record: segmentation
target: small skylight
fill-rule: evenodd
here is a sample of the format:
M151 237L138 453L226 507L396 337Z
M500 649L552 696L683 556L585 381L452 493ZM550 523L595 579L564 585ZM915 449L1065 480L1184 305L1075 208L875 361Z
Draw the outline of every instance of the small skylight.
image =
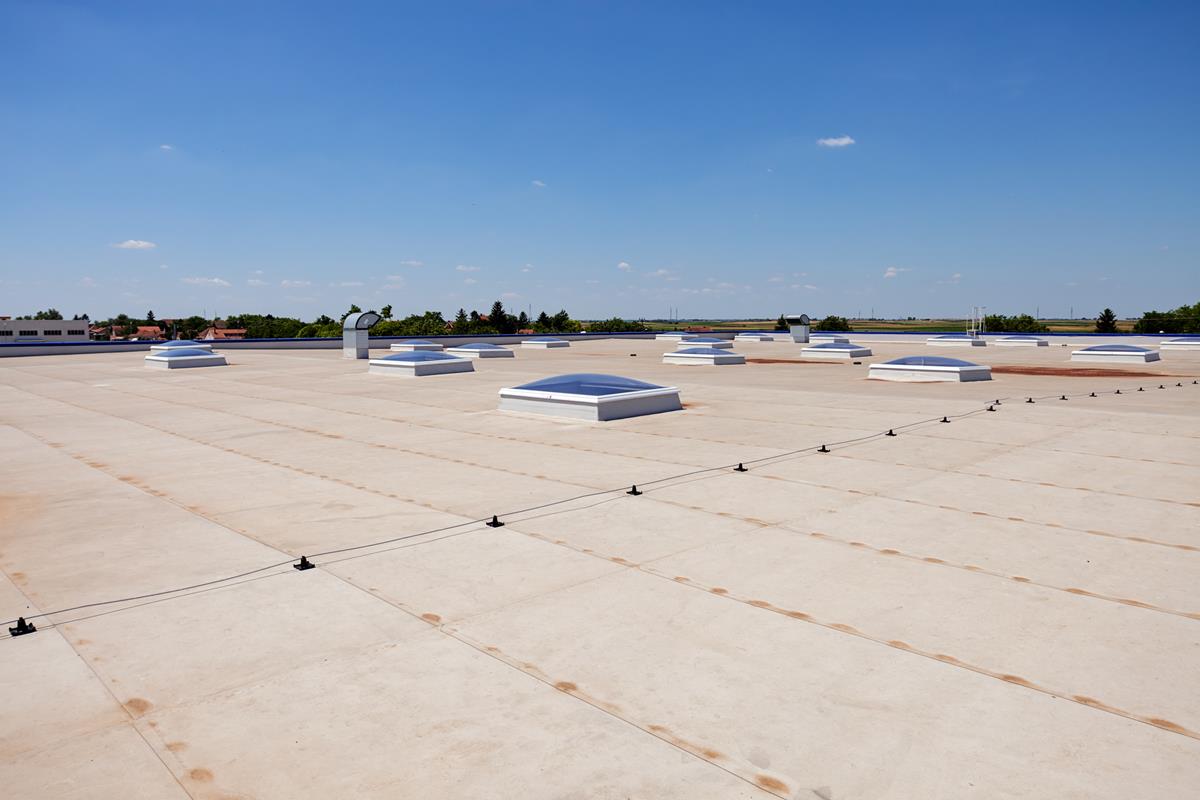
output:
M725 349L710 347L688 347L675 351L670 355L706 355L727 356L734 355Z
M1098 351L1120 352L1133 353L1144 353L1151 352L1150 348L1124 344L1101 344L1082 348L1082 351L1089 351L1093 352Z
M204 357L209 357L214 356L212 352L208 350L193 346L191 347L178 347L161 353L156 356L158 358L182 358L199 356Z
M909 356L892 360L884 363L893 365L920 366L963 367L974 367L979 365L959 359L935 356Z
M632 392L661 389L665 387L625 377L607 374L581 373L574 373L545 378L511 388L522 390L594 396L602 396Z
M860 349L859 345L854 344L847 342L822 342L824 343L814 344L805 349L838 350L853 350Z
M397 353L385 356L374 360L403 362L407 363L420 362L459 361L460 359L453 355L442 352L420 351L415 351L404 353Z
M469 344L458 345L451 349L470 350L498 350L505 349L500 346L490 343L467 343Z

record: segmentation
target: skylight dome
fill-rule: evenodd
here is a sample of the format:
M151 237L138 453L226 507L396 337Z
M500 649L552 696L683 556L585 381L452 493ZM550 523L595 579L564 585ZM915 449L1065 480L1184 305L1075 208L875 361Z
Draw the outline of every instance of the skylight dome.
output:
M810 335L810 341L815 343L826 342L849 343L850 339L848 335L843 333L838 333L824 332L822 333L814 333Z
M431 351L411 351L394 353L379 358L371 359L368 366L368 373L405 377L416 377L474 371L472 360L447 353Z
M677 388L657 385L617 375L585 373L575 373L550 377L500 390L500 410L528 412L596 421L604 421L677 410L682 407Z
M470 358L512 358L515 354L510 350L492 343L476 342L447 348L446 352Z
M183 349L197 349L207 351L211 351L212 347L211 343L189 340L173 340L155 344L150 346L150 352L158 352L173 351Z
M1071 357L1071 361L1090 362L1127 363L1146 363L1160 360L1159 351L1149 348L1132 345L1115 343L1094 345L1073 351Z
M1188 351L1189 350L1200 350L1200 336L1183 336L1162 341L1159 347L1163 350Z
M724 349L732 349L733 345L733 341L712 337L692 337L694 338L680 340L677 346L681 349L696 347L702 347Z
M775 341L774 335L762 332L745 332L739 333L735 336L735 341L751 341L764 342Z
M680 365L738 365L745 364L745 356L725 348L709 347L694 347L688 346L664 354L662 363Z
M1006 347L1044 347L1049 346L1049 341L1032 335L1010 335L1000 337L994 340L993 344Z
M522 340L522 348L529 349L542 349L565 348L570 346L570 342L564 339L546 336L534 337Z
M422 339L412 339L399 342L395 342L390 345L390 350L400 352L423 351L442 351L443 345Z
M144 362L147 367L159 369L175 369L220 366L225 366L227 362L224 356L201 347L177 347L160 351L152 351L145 357Z
M982 338L973 336L963 333L956 333L954 334L944 334L927 338L926 344L933 346L981 347L986 345L986 341Z
M698 338L697 334L678 331L658 332L655 337L658 340L668 340L691 339Z
M984 380L991 380L991 368L958 359L934 356L908 356L881 363L871 364L868 377L872 379L907 382L964 382Z
M845 341L827 341L808 346L801 350L801 356L830 359L851 359L872 356L872 349Z

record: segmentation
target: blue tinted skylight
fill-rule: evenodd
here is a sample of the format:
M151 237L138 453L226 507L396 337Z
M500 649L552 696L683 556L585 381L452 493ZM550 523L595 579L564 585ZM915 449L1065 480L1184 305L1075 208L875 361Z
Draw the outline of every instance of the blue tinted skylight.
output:
M422 339L406 339L399 343L402 344L423 345L434 344L431 341Z
M695 343L712 343L726 341L720 338L712 337L698 337L692 337L688 342Z
M409 352L397 353L382 357L380 360L402 362L406 363L419 362L429 362L453 360L460 361L461 359L453 355L442 352L426 351Z
M1096 345L1084 348L1083 351L1109 351L1135 353L1142 353L1151 352L1150 348L1136 346L1123 344L1108 344L1106 345Z
M932 366L955 367L974 367L979 365L959 359L937 356L908 356L886 362L886 364L912 366Z
M566 341L560 338L545 336L540 337L534 337L522 340L524 341L537 342L555 342Z
M162 357L169 358L195 356L201 356L208 357L213 356L213 352L192 346L191 348L175 348L162 353L155 354L155 357Z
M196 348L199 343L192 340L173 340L162 343L161 347L178 348Z
M699 355L710 355L725 356L734 355L730 350L710 347L690 347L682 349L667 354L669 355L692 354Z
M665 388L660 386L629 378L606 374L577 373L548 377L512 388L523 390L594 396L602 396L647 390Z
M1027 335L1012 335L1001 337L1005 340L1011 341L1012 340L1019 340L1040 341L1039 337Z
M932 337L938 339L971 339L976 338L964 333L960 334L945 334Z
M470 343L468 344L460 345L456 346L456 349L485 350L494 350L505 349L497 345L489 343Z
M809 346L812 349L837 350L853 350L860 349L860 345L847 342L827 342Z

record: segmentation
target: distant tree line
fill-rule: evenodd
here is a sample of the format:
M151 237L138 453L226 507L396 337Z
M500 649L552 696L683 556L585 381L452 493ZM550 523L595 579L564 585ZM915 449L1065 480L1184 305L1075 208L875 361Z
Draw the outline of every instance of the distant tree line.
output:
M1144 312L1143 316L1135 324L1133 329L1135 333L1157 333L1161 332L1167 334L1200 333L1200 301L1193 305L1183 305L1171 311L1160 312L1156 311Z

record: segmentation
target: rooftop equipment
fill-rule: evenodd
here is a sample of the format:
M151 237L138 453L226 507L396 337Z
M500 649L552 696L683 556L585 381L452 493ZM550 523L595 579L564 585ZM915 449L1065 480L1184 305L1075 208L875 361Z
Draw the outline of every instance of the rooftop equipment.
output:
M150 351L155 352L160 352L171 351L179 349L198 349L207 351L211 351L212 345L206 342L199 342L191 340L173 340L152 345L151 344Z
M426 340L420 339L413 339L390 344L390 350L398 352L427 351L437 352L443 350L443 345Z
M801 350L801 355L808 357L831 359L852 359L872 356L872 350L864 346L843 341L834 342L823 342L811 345Z
M993 341L993 345L1005 347L1044 347L1049 346L1049 341L1035 336L1025 335L1012 335L999 337Z
M744 355L732 352L731 350L712 347L686 347L674 351L665 353L663 357L663 363L681 365L740 365L746 363Z
M1146 363L1160 360L1159 352L1149 348L1123 344L1100 344L1073 351L1071 355L1071 361L1090 362L1125 363Z
M886 362L871 364L867 378L883 380L909 382L961 382L991 380L991 367L957 359L935 356L909 356Z
M986 340L970 334L944 334L927 338L926 344L933 346L956 347L981 347L986 345Z
M397 353L369 360L368 373L405 377L416 377L474 371L473 362L467 358L457 357L448 353L424 351L415 351L406 353Z
M1200 350L1200 336L1184 336L1162 341L1160 344L1160 350L1188 351L1195 350Z
M453 347L447 348L445 352L458 356L473 358L514 358L514 353L506 348L490 343L470 343Z
M564 339L553 337L535 337L521 341L522 348L529 349L538 349L565 348L570 346L570 342Z
M798 315L788 315L784 318L788 325L793 341L797 343L808 343L809 341L811 319L807 314L800 314Z
M678 388L665 387L620 376L601 374L578 373L555 376L500 390L499 408L503 410L527 412L595 421L605 421L678 410L682 408Z
M144 360L145 366L158 369L175 369L220 366L225 366L227 362L224 356L218 353L214 353L209 349L176 347L165 351L149 353Z
M372 311L348 314L343 321L343 358L364 359L369 358L369 329L381 320L380 315Z
M723 349L732 349L734 343L730 340L711 337L697 337L680 341L677 347L681 349L695 347Z

